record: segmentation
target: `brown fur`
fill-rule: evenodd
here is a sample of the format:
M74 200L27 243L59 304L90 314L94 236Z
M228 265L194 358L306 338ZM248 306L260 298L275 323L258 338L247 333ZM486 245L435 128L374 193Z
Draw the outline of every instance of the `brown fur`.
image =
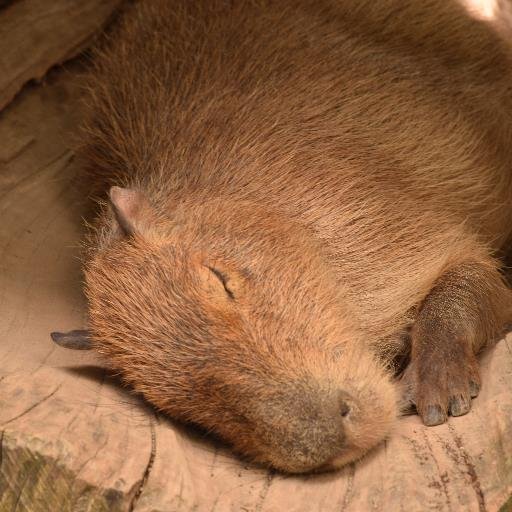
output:
M297 472L339 466L360 456L388 435L398 415L398 384L392 381L391 359L410 350L412 359L406 378L424 422L432 424L466 411L479 380L474 354L497 335L510 314L510 292L503 283L493 255L511 239L512 161L512 62L509 47L485 24L470 18L456 2L447 0L317 1L148 0L131 7L104 50L98 53L87 102L90 114L84 137L88 167L101 191L114 184L110 206L105 205L88 242L86 283L94 345L123 376L161 410L214 431L241 453L282 470Z

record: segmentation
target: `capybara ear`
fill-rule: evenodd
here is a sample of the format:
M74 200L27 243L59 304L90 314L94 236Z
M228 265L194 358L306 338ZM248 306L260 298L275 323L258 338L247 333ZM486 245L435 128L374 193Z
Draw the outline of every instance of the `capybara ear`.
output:
M54 342L62 347L77 350L88 350L92 349L92 345L91 341L90 332L87 330L73 330L65 333L59 332L52 332L51 337Z
M112 186L109 192L110 201L117 221L120 229L125 235L131 236L135 234L144 235L147 230L152 224L153 217L156 217L149 203L142 192L134 189Z

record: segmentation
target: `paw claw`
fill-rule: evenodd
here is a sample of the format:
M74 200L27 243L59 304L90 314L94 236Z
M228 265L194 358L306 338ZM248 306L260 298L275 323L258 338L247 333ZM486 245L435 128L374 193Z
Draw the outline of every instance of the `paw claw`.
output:
M472 380L469 382L469 386L470 394L471 398L476 398L474 397L478 396L480 389L480 385L476 382Z
M424 424L428 426L433 426L438 425L444 423L447 419L447 415L439 405L430 405L426 407L426 410L422 417Z
M457 397L451 397L449 403L449 411L452 416L461 416L465 414L470 411L471 405L470 400L467 399L461 396Z

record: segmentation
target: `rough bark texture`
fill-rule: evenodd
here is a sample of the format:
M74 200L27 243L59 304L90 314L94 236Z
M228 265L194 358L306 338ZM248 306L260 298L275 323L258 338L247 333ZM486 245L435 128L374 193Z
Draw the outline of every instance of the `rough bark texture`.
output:
M416 416L404 418L391 439L361 462L334 474L299 477L284 476L245 465L220 446L159 415L119 385L90 353L67 351L52 344L48 333L84 326L85 305L81 292L79 248L85 192L73 182L80 168L73 158L72 140L79 118L77 106L77 70L73 67L64 72L54 72L43 86L28 86L0 116L0 506L1 512L100 511L170 512L175 511L259 511L359 511L372 510L507 512L512 506L512 335L483 357L483 388L469 415L450 419L448 424L432 428L424 427ZM0 14L1 18L33 2L18 1ZM54 2L70 7L74 2Z
M32 79L40 80L50 67L78 54L90 41L110 16L122 0L89 0L85 1L63 0L18 0L9 2L0 2L0 110L10 101L26 82Z

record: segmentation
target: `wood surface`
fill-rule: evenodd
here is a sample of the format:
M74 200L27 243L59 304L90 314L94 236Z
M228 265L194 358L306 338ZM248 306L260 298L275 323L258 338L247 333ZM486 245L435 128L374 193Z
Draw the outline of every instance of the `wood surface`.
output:
M0 1L0 109L7 105L26 82L33 79L40 80L51 67L79 53L101 29L122 0L20 0Z
M98 511L165 512L291 512L438 511L512 512L512 335L483 357L483 389L469 414L434 428L424 427L415 415L399 421L392 438L357 464L350 465L338 473L312 476L287 476L259 469L237 459L225 448L160 415L119 383L91 353L69 351L51 343L49 332L84 327L86 310L81 288L79 252L86 193L75 180L81 168L73 153L73 140L79 120L78 93L81 67L77 64L52 72L42 85L29 84L0 115L0 512Z

